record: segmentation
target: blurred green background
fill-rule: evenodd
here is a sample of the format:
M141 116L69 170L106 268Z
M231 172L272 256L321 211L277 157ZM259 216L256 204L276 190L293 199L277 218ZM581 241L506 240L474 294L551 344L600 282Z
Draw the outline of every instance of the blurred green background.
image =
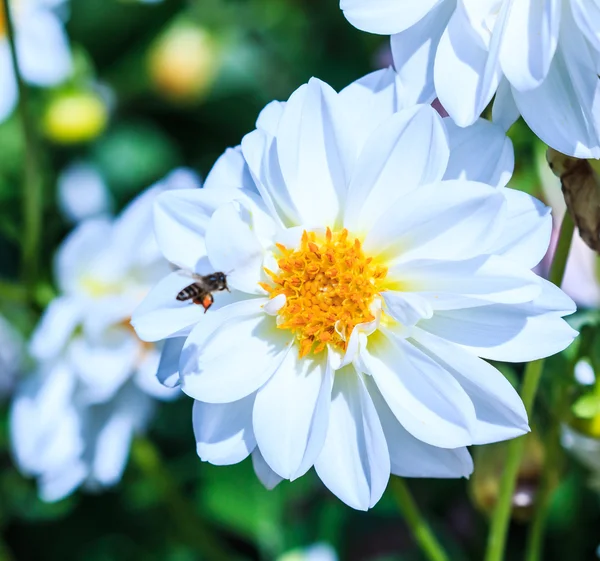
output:
M345 21L335 0L166 0L159 4L111 0L71 0L67 25L76 68L70 81L53 90L30 89L30 100L43 154L43 245L34 306L23 306L19 283L24 145L17 113L0 125L0 311L27 336L32 331L41 310L53 298L52 256L72 225L57 211L56 184L60 172L73 161L83 160L94 165L107 183L117 211L144 189L176 167L188 166L204 177L224 148L235 145L252 129L259 110L272 99L284 99L311 76L317 76L339 89L366 73L391 62L386 39L358 32ZM12 466L7 435L6 404L2 407L0 439L0 526L4 543L0 561L152 561L184 561L218 558L207 552L213 541L226 550L225 558L273 560L292 550L323 541L333 546L341 560L422 560L390 495L386 495L371 513L354 512L327 491L312 473L293 483L284 482L273 491L266 491L256 478L249 460L233 467L216 467L201 463L195 453L191 421L191 400L185 399L162 405L145 440L136 441L125 476L117 488L96 495L80 492L54 505L38 500L34 481L24 479ZM503 457L502 445L476 451L477 468L471 481L410 481L410 485L438 536L456 561L481 559L487 532L486 514L493 505ZM545 560L593 560L600 540L600 504L597 493L588 487L585 469L562 455L556 463L557 489L552 500ZM539 483L544 438L552 436L555 387L570 383L576 349L547 361L535 425L542 427L539 438L530 438L519 487L524 503L516 510L507 559L521 559L532 498ZM539 169L545 151L521 122L511 130L519 164L511 185L542 197ZM594 309L580 314L577 321L595 336L598 314ZM503 372L517 384L522 367L503 365Z

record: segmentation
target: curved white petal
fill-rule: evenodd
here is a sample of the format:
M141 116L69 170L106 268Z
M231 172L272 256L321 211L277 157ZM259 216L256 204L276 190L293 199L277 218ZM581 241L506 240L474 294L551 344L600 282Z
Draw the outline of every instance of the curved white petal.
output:
M353 151L350 156L349 169L354 169L355 161L374 131L395 113L407 107L411 107L415 103L408 103L406 99L407 92L398 75L391 67L370 73L351 83L338 93L338 103L344 107L346 129L348 137L352 139Z
M0 98L0 123L7 119L15 108L18 100L18 90L16 81L12 66L12 62L8 40L0 40L0 91L2 91Z
M514 168L514 152L512 143L501 127L483 119L478 119L472 126L461 128L447 117L444 121L448 134L450 149L450 158L443 180L464 179L480 182L499 187L504 187L511 178Z
M531 89L538 86L546 77L553 57L557 47L563 2L559 0L520 0L511 2L511 7L507 19L500 49L500 60L502 71L513 87L521 91Z
M502 191L507 201L507 217L503 233L499 237L495 246L493 252L515 261L529 269L538 265L545 255L548 249L552 232L552 222L551 209L534 197L515 189L506 188Z
M375 505L381 497L386 488L390 473L390 459L384 433L375 408L361 376L351 366L336 372L333 388L328 430L324 446L315 464L316 472L326 486L341 500L353 508L365 510Z
M215 465L229 465L238 463L250 455L256 444L252 426L252 411L256 394L252 394L233 403L211 404L195 401L193 407L193 426L197 452L202 461L206 461Z
M449 156L448 142L441 118L437 112L429 106L421 105L394 114L372 133L359 158L349 187L348 202L344 215L344 225L353 232L367 232L385 211L397 201L404 201L417 187L441 180L445 171Z
M600 82L598 78L597 55L578 30L569 13L565 9L561 33L565 34L565 39L560 42L546 78L538 88L522 92L513 88L513 93L516 104L524 119L536 135L553 148L565 154L580 158L600 158ZM547 118L554 114L556 118Z
M433 310L453 309L496 302L510 304L530 302L542 292L539 278L530 270L502 257L494 255L483 255L462 261L427 260L411 261L399 264L388 271L388 278L397 279L404 292L418 298L424 299L428 306L429 314L419 316L424 319L432 318ZM397 317L399 321L404 324L401 318ZM383 292L384 299L387 293Z
M438 97L444 108L459 126L468 126L475 122L492 98L499 84L501 76L499 53L506 14L511 2L504 2L496 20L491 38L486 46L480 37L472 31L473 26L470 20L466 2L462 2L454 12L440 41L434 66L434 80ZM473 5L481 0L468 2Z
M227 276L227 282L231 288L251 294L264 294L264 290L258 284L263 278L263 270L264 248L251 228L249 212L235 203L226 203L218 208L214 213L206 231L205 243L209 260L215 271L223 271Z
M285 358L273 376L258 392L253 413L253 425L258 446L265 460L272 469L285 479L295 479L300 472L304 473L313 465L325 441L333 381L332 374L328 369L326 355L313 358L300 358L294 348Z
M165 341L162 350L156 376L159 382L168 388L174 388L180 385L179 364L180 357L185 341L185 337L174 337Z
M506 201L501 191L485 184L461 180L452 180L423 186L399 200L396 204L382 203L385 212L367 235L363 245L365 252L372 256L381 255L391 267L395 261L409 261L413 259L465 259L488 252L489 248L496 242L503 228L506 215Z
M265 106L261 111L256 122L256 128L265 132L272 136L276 136L279 124L285 108L286 102L272 101Z
M58 84L67 78L71 72L72 68L71 56L67 37L60 19L49 10L38 9L29 11L20 23L17 30L16 37L17 50L20 68L26 81L39 86L50 86Z
M251 191L256 191L256 187L242 153L241 146L233 148L227 148L225 152L216 161L206 178L204 185L204 189L210 190L217 189L238 189L242 188Z
M443 368L409 342L378 332L369 338L367 349L361 353L361 362L373 378L384 398L398 420L412 435L425 443L444 448L457 448L472 444L473 438L472 431L476 419L473 404L458 382Z
M340 0L340 6L349 22L360 30L386 35L400 32L412 26L443 0Z
M212 314L208 314L194 328L185 343L180 360L180 373L182 381L182 390L195 399L209 403L224 403L236 401L252 393L262 386L277 370L288 352L298 352L292 344L292 335L289 331L277 329L275 318L264 314L262 307L268 300L259 298L238 302L224 307Z
M430 103L436 98L433 73L435 57L440 40L452 14L456 8L456 0L443 0L432 9L416 24L402 31L391 36L391 48L395 67L402 85L404 108L417 103Z
M65 296L59 296L50 303L32 335L29 346L30 354L39 361L47 360L57 356L63 351L65 346L85 314L85 303L82 299Z
M502 78L498 87L492 108L492 121L499 126L505 131L508 131L512 125L516 122L520 115L519 109L517 107L510 84L506 78Z
M176 271L161 280L150 292L133 313L131 323L140 339L151 342L173 337L179 337L189 334L191 328L204 318L225 305L247 298L245 294L237 291L229 292L217 292L213 293L214 302L209 311L205 312L203 306L197 305L190 300L182 302L176 299L179 292L193 283L194 279L182 271Z
M557 299L549 295L560 290L542 282L543 293L531 303L507 305L500 304L468 309L445 311L436 313L432 319L423 321L418 325L425 330L444 339L465 346L478 356L489 359L510 362L527 362L552 355L565 349L578 334L560 317L568 312L550 311L552 306L557 306ZM567 296L561 295L558 302L570 301Z
M54 268L58 286L63 293L82 291L82 283L85 284L86 277L90 272L94 260L109 247L113 229L109 219L89 219L76 227L62 243L55 256Z
M393 291L386 291L381 294L386 304L386 312L404 326L409 327L414 325L424 318L430 318L433 314L433 308L427 299L418 294L413 294L409 292Z
M432 358L453 375L467 393L474 405L477 418L474 436L474 444L485 444L515 438L529 431L527 413L519 395L504 375L491 365L473 354L452 343L417 328L410 334L421 350Z
M239 189L227 188L217 189L189 189L169 191L162 193L157 197L154 209L154 222L156 239L163 254L170 262L182 268L202 274L206 259L206 250L204 237L212 215L218 207L233 200L242 195Z
M340 223L341 212L346 196L346 187L349 180L346 173L346 160L345 145L347 141L343 132L344 115L341 111L337 93L329 86L320 80L314 78L296 90L286 103L278 125L276 138L278 158L282 175L287 189L301 220L301 224L312 226L335 225Z
M254 470L258 478L268 491L275 488L283 479L270 468L257 447L254 450L252 454L252 462Z
M425 478L452 478L469 477L473 470L473 462L466 447L451 449L439 448L425 443L411 435L400 423L396 418L383 398L376 385L370 377L366 377L365 382L377 411L387 441L391 462L391 473L402 477Z
M597 0L571 0L570 4L574 18L580 30L597 51L600 51L600 2Z

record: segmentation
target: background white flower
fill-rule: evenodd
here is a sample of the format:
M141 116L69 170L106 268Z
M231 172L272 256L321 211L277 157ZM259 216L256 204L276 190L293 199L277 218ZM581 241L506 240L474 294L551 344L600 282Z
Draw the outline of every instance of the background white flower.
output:
M297 90L286 103L273 102L262 111L254 131L218 161L203 190L164 193L157 199L155 215L156 238L166 258L181 268L203 274L208 270L226 272L232 293L216 293L214 310L175 300L175 295L191 281L181 272L173 272L157 285L134 314L133 323L141 338L152 341L165 338L170 367L160 375L171 385L177 382L178 353L182 390L195 399L193 419L199 457L215 464L237 463L252 453L255 471L269 488L282 479L297 479L314 465L319 477L339 498L354 508L367 509L379 501L391 473L411 477L468 477L473 466L466 446L513 438L528 430L526 413L517 393L501 373L479 357L516 362L533 360L563 350L576 334L561 317L575 310L572 301L557 288L530 272L547 251L551 227L550 210L531 196L505 188L513 167L512 146L500 128L484 120L465 130L442 118L429 106L404 107L405 93L392 69L367 75L338 94L316 78Z
M0 399L5 398L11 394L18 376L24 366L24 342L21 335L4 317L0 316Z
M161 353L154 346L140 341L129 325L131 314L152 285L170 269L157 248L152 229L152 209L155 197L167 188L189 188L191 176L186 170L180 170L138 197L115 220L107 217L83 221L65 240L56 257L56 275L60 295L50 303L31 339L30 352L38 363L37 371L22 382L13 400L11 411L11 440L16 461L22 471L38 478L40 497L48 501L57 500L69 494L82 483L89 489L113 485L119 481L126 463L132 437L135 433L144 429L151 415L155 399L173 399L177 393L161 385L155 378Z
M71 72L72 64L68 38L65 32L62 21L57 12L64 5L64 0L12 0L11 7L14 23L17 53L20 70L25 80L32 85L45 87L57 85L65 80ZM17 86L12 64L4 14L0 9L0 92L0 121L4 120L13 110L18 98Z
M436 92L443 106L458 124L464 126L472 124L496 94L493 118L507 128L520 113L531 128L542 140L560 152L582 158L600 158L600 81L598 77L598 62L600 54L600 11L596 2L580 0L341 0L340 5L349 21L361 30L391 35L395 65L404 83L419 102L433 101Z

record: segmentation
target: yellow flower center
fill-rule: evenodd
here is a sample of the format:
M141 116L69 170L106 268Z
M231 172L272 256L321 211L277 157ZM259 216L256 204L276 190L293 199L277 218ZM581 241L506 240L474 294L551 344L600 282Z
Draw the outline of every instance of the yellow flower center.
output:
M304 232L299 249L290 249L278 244L281 255L278 261L279 271L275 273L265 269L275 285L261 283L272 299L284 293L287 303L279 310L278 328L291 330L298 340L301 358L312 352L317 355L329 345L344 351L355 325L375 320L371 308L376 295L382 290L387 269L375 263L371 257L365 256L359 239L351 239L346 229L332 233L328 227L325 237L320 239L315 232Z

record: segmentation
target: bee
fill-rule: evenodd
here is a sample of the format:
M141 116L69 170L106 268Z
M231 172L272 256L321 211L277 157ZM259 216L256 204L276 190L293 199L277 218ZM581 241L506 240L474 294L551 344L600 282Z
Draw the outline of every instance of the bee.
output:
M229 290L227 283L227 278L225 274L221 272L217 272L204 276L199 275L192 273L188 273L194 281L194 282L179 292L176 297L177 300L183 302L192 300L194 304L203 306L205 313L212 305L214 301L212 294L214 292Z

